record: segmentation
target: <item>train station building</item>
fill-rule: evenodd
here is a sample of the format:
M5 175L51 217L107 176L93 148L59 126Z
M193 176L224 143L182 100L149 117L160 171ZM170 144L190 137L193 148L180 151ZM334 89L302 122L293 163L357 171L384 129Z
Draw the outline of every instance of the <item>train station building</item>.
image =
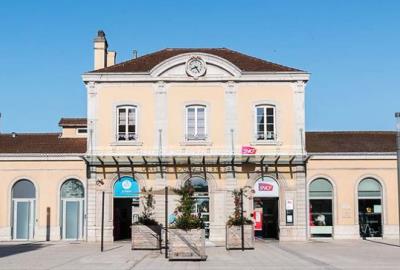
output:
M100 240L102 192L105 191L105 240L114 241L130 237L130 225L141 210L140 195L142 188L151 189L155 192L155 217L163 224L165 211L164 192L165 186L172 190L189 182L195 187L196 207L193 212L203 218L208 241L221 242L225 240L225 225L234 208L232 190L245 189L244 214L254 219L256 237L285 241L324 237L339 239L356 239L363 236L390 238L398 237L396 133L391 131L328 132L305 131L305 96L310 74L304 71L260 59L225 48L168 48L116 64L116 52L110 50L105 34L100 30L94 40L94 70L81 75L87 94L87 116L82 118L63 118L59 121L60 133L14 133L0 134L0 240L77 240L96 241ZM174 212L177 197L172 191L169 196L168 213Z

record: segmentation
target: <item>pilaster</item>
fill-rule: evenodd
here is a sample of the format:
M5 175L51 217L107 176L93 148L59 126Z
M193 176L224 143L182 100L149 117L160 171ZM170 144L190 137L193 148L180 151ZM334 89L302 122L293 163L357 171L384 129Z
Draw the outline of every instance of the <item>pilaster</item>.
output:
M308 220L306 206L306 177L304 169L301 165L296 168L296 174L295 178L296 184L296 196L295 201L296 205L294 207L295 211L294 217L295 219L294 224L296 227L297 232L296 233L296 240L306 240L307 233L306 232L306 224Z
M158 82L153 85L155 98L155 130L154 128L155 135L155 139L154 141L158 144L154 144L159 148L161 154L165 145L167 145L168 123L167 95L167 85L163 82ZM161 135L160 133L161 130Z
M232 151L232 145L235 146L235 136L238 134L237 117L236 92L237 92L237 84L233 82L227 82L225 85L225 123L224 132L226 140L225 141L225 146L229 153ZM232 133L233 130L233 135Z
M87 240L90 241L96 241L96 180L94 177L89 179L88 178L87 196L87 216L86 220L87 232Z
M94 153L92 152L96 150L96 141L97 135L96 131L97 123L97 117L96 112L97 106L98 86L93 82L89 82L86 84L87 92L87 128L88 132L87 147L87 153Z
M305 89L306 83L303 81L298 81L291 84L294 91L294 118L295 122L294 131L295 141L294 139L295 144L294 146L296 151L300 152L300 151L304 150L305 138Z

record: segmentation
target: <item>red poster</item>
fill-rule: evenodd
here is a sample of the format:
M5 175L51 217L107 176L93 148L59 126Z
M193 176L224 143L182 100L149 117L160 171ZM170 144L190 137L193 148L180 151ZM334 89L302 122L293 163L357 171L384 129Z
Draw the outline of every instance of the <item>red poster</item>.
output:
M262 211L254 211L253 216L254 226L254 230L257 231L261 231L262 229Z

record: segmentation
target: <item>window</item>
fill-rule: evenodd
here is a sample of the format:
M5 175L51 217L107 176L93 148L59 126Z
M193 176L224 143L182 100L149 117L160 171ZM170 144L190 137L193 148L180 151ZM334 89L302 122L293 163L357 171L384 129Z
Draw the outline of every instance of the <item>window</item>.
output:
M206 131L206 107L201 105L191 105L186 107L186 140L204 140L207 138Z
M275 108L274 106L264 105L258 105L260 106L256 106L256 140L275 140L276 138L275 125Z
M193 214L196 215L202 219L204 223L205 235L206 238L209 238L210 229L209 228L210 224L209 213L209 191L208 182L204 178L197 176L193 176L185 182L185 186L192 186L194 190L194 197L195 203L193 211Z
M68 179L70 180L65 181L62 186L61 189L61 197L62 199L71 198L84 198L84 189L83 185L79 180L73 179Z
M313 237L328 237L332 236L333 230L332 205L333 193L333 189L332 185L328 180L321 178L314 180L310 185L309 190L310 206L309 204L310 210L309 219L310 225L310 232Z
M28 180L24 179L22 180L20 180L14 184L12 191L12 196L15 200L15 198L22 199L20 198L27 199L35 198L35 188L32 182Z
M117 108L117 140L120 141L131 141L136 140L137 136L137 108L133 106L121 106Z
M76 130L77 134L87 134L87 128L79 128Z
M360 236L365 237L382 237L382 188L379 182L372 178L365 178L359 183L358 190L358 208L359 216Z

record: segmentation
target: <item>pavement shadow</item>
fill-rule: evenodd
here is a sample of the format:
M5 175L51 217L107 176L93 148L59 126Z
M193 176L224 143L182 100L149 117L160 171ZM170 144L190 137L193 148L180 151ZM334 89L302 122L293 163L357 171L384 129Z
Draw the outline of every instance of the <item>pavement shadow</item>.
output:
M1 244L0 247L0 258L1 258L18 254L23 253L34 251L49 246L49 244L35 243L24 243L22 244Z
M396 247L400 247L400 245L396 244L388 243L375 240L367 239L362 239L365 241L379 244L384 245Z

